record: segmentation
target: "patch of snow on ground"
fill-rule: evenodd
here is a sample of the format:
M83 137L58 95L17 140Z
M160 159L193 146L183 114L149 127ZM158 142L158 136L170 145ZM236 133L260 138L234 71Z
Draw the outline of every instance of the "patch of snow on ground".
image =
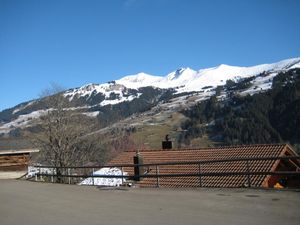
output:
M48 174L55 174L56 172L54 168L41 168L33 166L28 166L28 172L26 176L28 178L34 177L35 175L39 173ZM38 164L39 166L42 164Z
M98 177L100 178L94 178L90 177L83 180L83 181L78 184L81 185L89 185L108 186L119 186L123 184L126 180L127 179L117 178L104 178ZM99 170L94 172L93 175L120 175L118 176L125 175L123 176L129 175L125 172L121 173L123 172L118 168L103 168Z
M93 111L95 112L90 112L82 113L85 115L91 117L97 117L99 115L99 111Z

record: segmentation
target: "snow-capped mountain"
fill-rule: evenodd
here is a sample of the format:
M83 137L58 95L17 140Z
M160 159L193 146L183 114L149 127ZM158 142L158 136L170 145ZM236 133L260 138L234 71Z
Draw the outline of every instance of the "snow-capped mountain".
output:
M245 88L239 91L240 95L253 94L272 88L272 79L279 73L293 69L300 68L300 57L284 60L276 63L245 67L231 66L222 64L216 67L206 69L194 70L190 68L181 68L163 76L158 76L142 73L126 76L118 80L112 81L102 84L88 84L78 88L71 89L61 93L71 104L69 110L77 110L84 115L92 117L101 117L102 120L105 115L105 121L117 118L109 115L117 112L124 118L138 112L143 112L157 106L163 106L168 101L167 108L171 108L175 110L178 106L186 105L188 108L188 96L193 95L193 104L208 98L216 93L216 87L225 85L228 80L237 82L249 79L249 85ZM39 117L45 111L44 98L22 103L12 108L0 112L0 133L7 133L17 128L23 128L29 126L34 119ZM223 89L222 99L226 98L226 90Z
M128 76L116 81L116 83L121 84L127 87L134 88L138 88L148 86L152 86L160 88L176 88L178 92L184 92L201 91L202 88L206 86L211 86L215 87L219 85L224 85L228 79L235 80L243 78L255 76L259 74L264 72L269 73L277 72L300 67L300 58L294 58L292 59L284 60L276 63L270 64L266 64L249 67L243 67L231 66L222 64L216 67L205 69L203 69L196 71L189 68L181 68L175 71L170 73L164 77L154 76L142 73L136 75Z
M164 76L156 76L144 73L140 73L133 75L126 76L110 83L100 84L90 84L76 89L70 90L65 93L65 96L70 98L71 101L75 96L79 97L90 96L93 94L100 93L104 94L108 98L111 92L115 92L121 96L128 89L138 89L144 87L151 86L157 88L166 89L170 88L175 89L177 93L188 92L194 92L201 91L203 87L210 86L214 87L225 84L227 80L238 80L244 78L256 76L264 72L267 73L277 73L286 70L300 67L300 58L293 58L270 64L265 64L249 67L245 67L231 66L222 64L216 67L205 69L201 69L197 71L190 68L181 68ZM130 99L126 94L127 98L123 98L124 101L128 100L132 100L133 96Z

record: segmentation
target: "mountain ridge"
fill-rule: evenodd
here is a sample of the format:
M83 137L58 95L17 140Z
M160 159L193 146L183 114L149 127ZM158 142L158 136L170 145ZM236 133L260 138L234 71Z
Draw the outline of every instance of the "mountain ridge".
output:
M126 76L118 80L112 81L102 84L87 84L80 87L67 90L60 93L70 104L69 110L73 110L93 119L101 121L102 128L122 121L127 124L137 124L140 126L158 124L162 125L175 114L183 119L179 112L209 98L218 93L218 99L223 100L228 99L235 91L240 95L253 95L257 93L264 92L272 88L272 83L273 79L278 73L288 71L296 68L300 68L300 57L280 61L276 63L268 64L264 64L248 67L238 67L222 64L216 67L209 68L196 71L190 68L181 68L169 73L165 76L155 76L144 73ZM25 129L34 125L36 120L46 112L45 103L45 99L43 98L22 103L12 108L0 112L0 136L14 135L19 133L15 131ZM180 129L180 125L173 124L174 129ZM157 123L153 121L160 121Z
M257 75L264 72L275 72L285 70L291 68L300 68L300 57L280 61L275 63L258 65L254 66L246 67L231 66L223 64L218 66L205 69L201 69L197 71L190 68L181 68L169 73L165 76L157 76L144 73L139 73L135 75L129 75L117 80L113 81L116 84L122 85L131 89L137 89L143 87L151 86L164 89L171 88L175 88L177 92L184 92L201 91L202 88L206 86L211 86L215 87L219 85L224 85L227 80L231 79L235 80ZM101 88L106 86L110 83L106 83L102 84L92 84L96 86L93 90L101 92ZM76 95L76 88L75 92L69 91L69 95ZM83 96L85 93L82 93Z

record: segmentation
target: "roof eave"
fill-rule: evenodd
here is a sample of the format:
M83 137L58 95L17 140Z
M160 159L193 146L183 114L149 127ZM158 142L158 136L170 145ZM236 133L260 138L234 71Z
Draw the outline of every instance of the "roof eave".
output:
M36 153L40 151L39 149L22 149L20 150L10 150L0 151L0 155L6 155L11 154L9 155L14 154L21 154L32 153Z

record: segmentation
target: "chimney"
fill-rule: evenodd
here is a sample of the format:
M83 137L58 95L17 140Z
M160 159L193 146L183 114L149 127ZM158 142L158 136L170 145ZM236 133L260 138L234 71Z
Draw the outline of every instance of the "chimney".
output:
M143 157L138 153L140 152L137 152L133 159L134 163L134 180L136 181L140 181L141 179L140 175L143 175L144 173L144 167L139 165L143 164Z
M172 149L172 141L169 140L169 135L166 135L165 140L166 141L162 141L162 149Z

